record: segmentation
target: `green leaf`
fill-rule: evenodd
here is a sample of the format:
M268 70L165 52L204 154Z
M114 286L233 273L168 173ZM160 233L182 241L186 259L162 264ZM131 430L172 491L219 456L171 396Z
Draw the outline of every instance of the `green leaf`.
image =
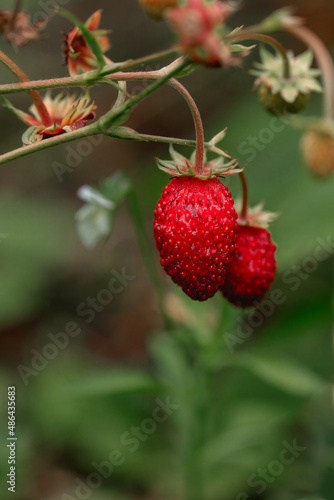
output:
M22 322L34 314L49 301L50 275L58 265L62 267L68 259L68 255L71 251L71 237L70 208L65 202L60 206L58 200L52 198L48 199L35 197L31 198L19 194L2 192L0 207L0 273L1 277L0 298L0 325L7 325Z
M264 381L284 391L298 396L305 397L313 396L326 387L326 382L306 367L302 366L293 360L283 359L278 359L277 357L254 354L248 355L237 355L236 364L251 371Z
M100 190L103 195L111 201L117 206L122 202L127 195L132 186L131 180L128 175L121 171L117 171L111 176L102 181L100 185Z
M122 395L150 393L157 393L161 391L161 386L155 378L141 371L118 369L120 370L105 371L98 373L91 373L87 376L81 377L79 382L72 383L66 387L66 394L69 396L78 396L82 397L93 396Z

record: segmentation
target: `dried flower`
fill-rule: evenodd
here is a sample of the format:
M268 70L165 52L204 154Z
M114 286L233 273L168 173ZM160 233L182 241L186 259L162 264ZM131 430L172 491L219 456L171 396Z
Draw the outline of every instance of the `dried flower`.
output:
M70 95L66 92L62 92L53 99L48 92L43 99L44 104L51 119L52 125L46 125L42 120L35 105L30 106L30 113L26 113L13 107L8 101L3 101L4 105L13 112L25 123L29 125L29 129L25 132L22 138L24 144L30 144L54 136L70 132L76 130L85 126L88 121L95 118L95 111L96 107L95 102L89 102L88 97L78 98L74 95Z
M40 36L40 32L44 27L46 23L42 20L37 21L35 24L31 24L29 13L25 10L18 11L6 9L0 9L0 31L4 39L11 43L14 47L23 47L32 41L38 40Z
M65 43L65 55L70 75L72 76L96 69L98 65L96 57L88 45L83 35L78 27L75 27L66 38ZM110 43L107 35L110 31L106 30L102 30L98 29L101 19L101 10L97 10L85 23L86 28L93 33L103 53L110 49ZM105 57L106 64L111 63L110 59Z

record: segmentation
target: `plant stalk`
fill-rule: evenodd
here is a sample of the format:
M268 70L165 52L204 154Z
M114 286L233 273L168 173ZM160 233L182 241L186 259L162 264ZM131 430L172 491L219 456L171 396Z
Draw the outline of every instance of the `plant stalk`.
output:
M34 102L41 119L44 125L48 126L52 126L52 121L42 99L36 90L32 90L29 92ZM0 61L22 82L30 82L28 77L25 74L7 55L0 51Z
M289 79L291 75L290 62L288 57L287 52L283 45L274 38L268 35L249 32L245 31L226 37L226 39L235 41L254 40L260 41L265 43L276 49L275 50L281 55L284 63L284 77Z
M187 103L191 111L193 117L196 133L196 149L195 172L198 176L202 173L204 165L204 131L203 124L200 112L192 96L187 90L179 81L175 79L170 79L169 84L174 88L183 96Z
M334 120L334 68L331 56L325 45L320 38L305 26L296 25L285 29L286 31L303 41L313 52L317 61L318 66L320 69L322 74L324 90L324 116L330 120Z
M76 87L88 87L94 84L95 79L99 80L104 76L109 76L117 72L135 68L142 65L157 62L163 59L175 56L177 53L176 49L171 49L134 60L130 60L120 63L115 63L111 65L106 65L103 71L96 78L96 71L90 71L79 75L60 78L39 80L35 81L24 80L20 83L13 83L0 85L0 95L23 92L25 91L57 88Z

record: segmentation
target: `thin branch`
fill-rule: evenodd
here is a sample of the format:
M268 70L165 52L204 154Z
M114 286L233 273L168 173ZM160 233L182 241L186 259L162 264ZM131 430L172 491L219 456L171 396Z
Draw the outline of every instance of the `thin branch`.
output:
M13 83L0 85L0 94L7 94L16 93L33 90L37 90L57 88L76 87L84 87L93 85L96 78L96 71L94 70L77 76L51 79L47 79L34 81L27 81L20 83ZM123 62L105 66L104 70L99 74L99 79L104 76L109 76L122 70L133 69L141 65L160 61L161 59L175 56L178 52L174 49L170 49L165 51L157 53L151 56L143 57L136 60L130 60Z
M200 112L192 96L187 90L179 81L175 79L170 79L169 84L174 88L183 96L187 103L191 111L193 118L196 131L196 152L195 169L195 173L199 175L202 173L204 160L204 131L203 124Z
M290 62L288 57L287 52L283 45L274 38L267 35L249 32L245 30L238 33L234 35L227 36L226 39L230 41L258 40L263 42L275 48L277 52L281 55L284 62L284 78L290 78L291 71L290 70Z
M31 144L31 145L21 147L7 153L0 155L0 165L3 164L8 163L12 161L49 148L55 146L73 141L77 139L99 134L101 131L99 127L98 122L72 132L63 134Z
M47 126L52 125L52 121L48 112L41 97L36 90L32 90L29 92L32 98L39 113L41 119L43 123ZM0 61L22 82L29 82L29 78L25 74L6 54L0 51Z
M332 59L330 54L322 40L310 30L306 27L297 25L296 26L292 26L286 29L287 32L295 36L304 42L313 52L317 61L318 66L322 73L324 89L324 116L331 120L334 120L334 68Z

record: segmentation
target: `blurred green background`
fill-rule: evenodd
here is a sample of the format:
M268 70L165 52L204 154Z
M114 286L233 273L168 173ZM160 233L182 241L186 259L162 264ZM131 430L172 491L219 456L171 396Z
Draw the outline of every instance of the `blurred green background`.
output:
M14 495L7 490L7 386L17 386L17 499L32 500L87 498L94 500L152 500L183 499L183 478L196 482L195 471L205 479L204 500L332 500L334 492L334 428L330 381L333 375L332 329L333 325L333 299L334 179L318 182L304 169L299 151L300 132L284 126L280 132L273 132L273 119L260 108L247 71L258 56L255 52L246 62L246 69L200 69L184 81L200 106L208 138L228 125L228 132L223 147L246 167L252 205L264 200L267 209L281 214L272 227L273 238L278 245L278 275L272 290L280 291L281 303L271 309L271 294L264 313L257 317L234 310L218 297L204 304L191 304L169 283L171 308L180 325L176 331L166 333L141 256L126 205L119 211L111 240L90 252L83 248L76 234L74 214L81 205L75 194L82 184L95 184L118 169L127 170L135 183L153 247L152 211L168 178L156 169L154 157L168 158L167 146L123 142L105 138L82 158L79 142L30 156L1 167L0 202L0 374L1 392L0 484L2 500ZM112 28L110 58L116 61L167 48L172 36L167 26L147 20L134 0L69 1L60 3L85 20L96 8L104 8L102 27ZM128 125L141 132L192 138L194 134L189 111L173 89L163 88L135 109ZM52 14L41 40L19 50L0 40L0 48L13 58L32 79L66 76L61 54L63 34L71 29L68 22ZM334 4L329 0L290 2L331 49L334 43ZM112 271L123 271L135 278L88 322L77 310L80 305L107 287ZM170 398L178 407L165 422L139 440L138 449L132 452L121 437L153 415L157 398ZM31 367L32 360L50 341L50 335L62 332L73 321L81 331L54 357L21 380L17 367ZM96 470L92 464L107 461L113 450L119 450L125 460L97 487L77 495L78 479L87 484L87 477ZM252 24L286 2L262 0L248 0L232 20L234 26ZM0 153L19 147L24 125L2 108ZM100 86L91 93L96 96L99 114L110 108L116 96L112 88ZM213 372L203 392L200 365L193 365L183 352L196 348L201 351L201 362ZM289 465L279 462L282 450L296 442L302 449ZM33 16L47 12L50 2L32 0L23 2ZM76 161L71 172L65 172L61 183L55 174L54 161L66 165L75 155ZM24 110L30 105L28 95L13 95L10 101ZM227 180L234 197L241 196L237 178ZM307 113L320 113L321 99L314 97ZM284 35L280 39L298 52L304 47ZM14 81L6 69L0 68L1 83ZM319 243L325 249L323 261L316 260ZM268 475L264 483L257 482L264 469ZM130 90L137 93L143 86L137 82ZM190 457L187 442L195 441ZM2 0L1 7L11 7L12 2ZM207 404L199 404L202 391Z

